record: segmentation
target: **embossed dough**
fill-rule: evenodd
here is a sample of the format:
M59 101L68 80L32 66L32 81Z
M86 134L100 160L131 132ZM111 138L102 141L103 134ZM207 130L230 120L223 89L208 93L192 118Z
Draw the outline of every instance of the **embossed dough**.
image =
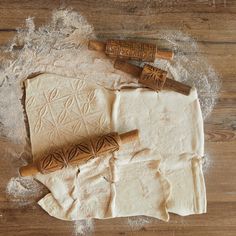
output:
M43 74L26 81L26 109L29 125L33 156L37 158L44 150L50 147L63 146L69 143L75 143L87 137L112 131L123 132L136 128L140 129L141 142L126 146L114 155L105 155L100 158L96 158L79 167L70 168L46 175L37 174L36 178L48 187L51 192L38 202L52 216L66 220L72 220L88 218L105 218L121 216L142 215L152 216L164 220L169 220L168 211L183 215L206 212L205 186L202 172L201 157L203 153L203 123L199 103L194 89L188 97L172 92L162 92L158 93L145 89L122 90L118 92L110 91L81 79L68 78L51 74Z

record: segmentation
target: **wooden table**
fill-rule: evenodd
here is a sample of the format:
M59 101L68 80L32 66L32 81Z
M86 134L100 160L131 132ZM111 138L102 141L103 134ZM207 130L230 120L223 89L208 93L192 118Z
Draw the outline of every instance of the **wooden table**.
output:
M208 201L208 213L203 215L197 215L186 217L177 216L172 214L170 222L166 223L156 220L136 231L132 231L126 220L121 218L109 220L96 220L94 235L126 235L191 236L215 236L219 235L230 236L236 235L236 139L235 131L236 127L236 0L206 0L190 1L172 0L166 1L158 0L154 1L140 0L113 0L109 1L101 0L73 0L69 1L49 0L0 0L0 46L4 45L16 34L16 28L24 25L24 20L29 16L35 17L36 26L46 23L51 15L51 11L61 5L73 7L87 17L88 21L94 25L96 33L102 37L110 37L122 35L134 37L154 38L159 29L181 30L195 38L200 46L199 54L203 54L220 74L223 82L219 100L214 110L205 123L206 145L206 152L210 157L211 163L205 175ZM8 236L19 235L73 235L74 229L72 222L63 222L47 215L36 203L26 207L20 207L6 198L5 187L11 176L16 175L16 170L7 168L6 160L1 157L0 171L1 175L0 191L0 235Z

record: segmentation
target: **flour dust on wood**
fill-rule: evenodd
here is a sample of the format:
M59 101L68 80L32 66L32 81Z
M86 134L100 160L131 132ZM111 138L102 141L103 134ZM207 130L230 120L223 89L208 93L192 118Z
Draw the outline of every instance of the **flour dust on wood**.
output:
M7 197L11 199L11 201L17 202L20 206L22 206L30 204L34 202L36 197L37 198L43 195L43 185L34 180L33 177L27 177L23 178L19 177L14 177L12 178L11 178L7 185L6 189Z
M92 219L89 219L85 220L81 220L75 221L75 231L74 236L86 236L93 235L94 227L94 220Z

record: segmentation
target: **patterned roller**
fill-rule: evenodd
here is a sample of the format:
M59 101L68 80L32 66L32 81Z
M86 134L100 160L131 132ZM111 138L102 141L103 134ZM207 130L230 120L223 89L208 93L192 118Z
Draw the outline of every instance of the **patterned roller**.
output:
M149 62L154 62L155 59L158 58L170 60L173 58L173 52L169 51L158 50L156 45L154 44L125 40L118 40L112 39L105 42L106 43L100 41L94 40L90 40L88 44L88 48L91 50L99 51L103 52L110 57L115 58L130 60L144 61Z
M68 166L69 165L78 165L86 162L96 157L101 156L107 153L111 153L115 151L118 151L121 145L127 143L132 142L138 138L138 130L133 130L126 133L120 134L114 132L96 137L70 146L65 147L61 147L54 150L49 150L44 153L33 163L26 166L21 167L19 171L21 176L27 176L36 174L39 172L43 174L50 173Z

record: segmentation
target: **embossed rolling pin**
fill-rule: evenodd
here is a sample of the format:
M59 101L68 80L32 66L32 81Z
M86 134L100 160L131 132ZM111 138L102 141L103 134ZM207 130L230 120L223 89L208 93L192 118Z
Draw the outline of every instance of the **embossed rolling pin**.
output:
M143 68L129 63L121 60L116 60L114 64L115 68L124 72L131 74L136 77L139 78L138 81L139 83L144 85L147 87L153 89L151 90L159 91L163 89L172 90L179 93L186 95L189 95L191 88L191 87L180 82L167 78L167 72L163 70L157 68L150 65L146 64Z
M30 176L39 173L45 174L50 173L63 168L70 165L77 165L85 162L97 156L116 151L118 151L121 145L132 142L138 139L139 135L139 130L133 130L128 132L120 134L114 132L107 134L67 147L49 151L44 153L40 159L40 157L34 162L25 166L21 167L19 170L21 176Z
M94 40L90 40L88 44L88 48L91 50L101 51L105 52L105 54L111 57L130 60L137 60L150 62L154 62L155 59L158 58L170 60L173 58L173 52L169 51L166 51L158 50L156 45L154 44L138 42L133 41L121 40L109 40L105 43L100 41Z

